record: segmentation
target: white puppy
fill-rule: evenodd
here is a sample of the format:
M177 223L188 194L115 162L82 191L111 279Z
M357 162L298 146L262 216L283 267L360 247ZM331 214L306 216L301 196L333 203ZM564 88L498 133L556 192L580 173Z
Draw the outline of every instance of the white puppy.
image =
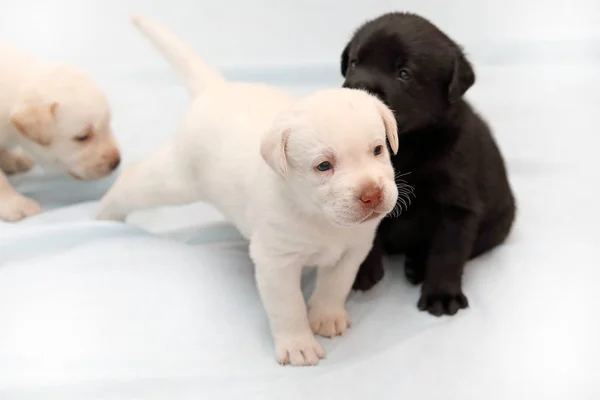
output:
M110 127L110 112L107 100L100 88L88 77L79 71L67 66L52 64L20 51L7 43L0 43L0 145L0 220L15 221L42 211L38 203L17 193L8 181L6 174L28 171L34 165L30 155L38 162L57 167L76 179L95 179L103 177L115 169L119 163L120 155ZM17 147L25 149L27 153L14 149Z
M344 306L358 268L370 249L378 222L395 207L398 195L385 137L397 152L397 130L392 112L376 98L362 91L347 89L322 90L298 100L276 89L265 85L228 82L217 72L205 64L178 38L151 20L134 16L134 22L165 54L175 69L185 76L191 93L194 98L186 113L178 136L155 154L125 170L100 203L98 218L123 220L133 210L157 206L183 204L200 200L212 203L250 240L250 256L255 264L258 289L268 315L278 362L296 365L315 365L324 355L324 351L312 332L328 337L343 334L351 322ZM305 266L318 266L316 286L307 311L300 285L301 270Z

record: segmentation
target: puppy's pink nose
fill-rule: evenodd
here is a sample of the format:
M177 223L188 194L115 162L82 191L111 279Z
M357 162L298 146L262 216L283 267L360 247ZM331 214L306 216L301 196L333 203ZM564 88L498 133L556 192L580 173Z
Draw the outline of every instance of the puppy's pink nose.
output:
M362 203L366 206L375 208L381 203L382 199L382 189L377 186L371 186L363 190L359 198Z

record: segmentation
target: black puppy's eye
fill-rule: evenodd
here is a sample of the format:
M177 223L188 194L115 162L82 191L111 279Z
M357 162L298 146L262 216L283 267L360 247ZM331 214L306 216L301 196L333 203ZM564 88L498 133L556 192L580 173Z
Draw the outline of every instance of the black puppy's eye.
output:
M411 75L409 71L407 69L403 68L398 71L398 78L405 81L409 81L411 79Z
M352 67L356 67L357 63L357 60L356 59L352 59L351 61L350 59L350 66Z
M322 162L316 166L316 169L322 172L324 172L330 170L332 167L331 163L326 161Z
M376 146L373 150L373 154L376 156L381 154L383 149L383 146L381 145Z

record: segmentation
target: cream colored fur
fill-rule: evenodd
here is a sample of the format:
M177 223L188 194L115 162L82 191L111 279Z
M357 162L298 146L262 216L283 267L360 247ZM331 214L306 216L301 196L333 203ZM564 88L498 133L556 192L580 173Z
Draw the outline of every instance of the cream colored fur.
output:
M397 131L392 112L376 98L362 91L349 89L325 89L299 99L266 85L226 81L218 72L205 64L179 39L151 20L134 16L134 22L163 52L176 70L183 75L193 99L186 112L177 135L154 154L126 169L99 204L98 219L124 220L129 213L143 208L206 201L217 207L250 242L250 255L254 263L258 289L267 313L275 346L276 359L282 364L313 365L326 355L313 333L330 337L343 334L351 323L345 304L359 266L370 249L378 222L395 207L398 195L385 138L397 152ZM308 312L300 287L301 271L304 266L318 266L316 288L308 303ZM322 172L318 167L328 161L333 168Z
M23 52L6 43L0 44L0 220L15 221L42 211L38 203L16 192L9 182L6 175L26 171L33 166L33 160L61 169L76 179L98 179L110 173L118 163L119 152L110 128L110 109L104 93L87 75L71 67L49 63Z

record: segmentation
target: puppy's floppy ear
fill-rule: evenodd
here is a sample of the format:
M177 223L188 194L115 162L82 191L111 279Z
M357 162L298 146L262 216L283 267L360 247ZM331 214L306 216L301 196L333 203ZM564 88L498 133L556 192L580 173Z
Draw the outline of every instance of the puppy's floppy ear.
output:
M281 121L276 121L272 127L265 133L261 140L260 151L262 157L267 164L279 175L284 178L286 178L288 162L287 164L286 146L289 135L291 131L291 127L280 122Z
M383 121L386 131L386 136L390 145L392 151L394 155L397 154L399 146L398 140L398 136L397 125L395 117L392 111L381 101L378 98L374 97L375 103Z
M475 75L471 65L460 48L457 48L456 54L453 61L453 71L448 90L448 101L452 104L458 101L464 94L475 82Z
M349 58L350 42L349 42L344 49L341 55L341 73L345 78L349 63Z
M10 121L19 131L23 135L42 146L47 146L51 144L52 140L51 130L55 119L55 112L58 102L34 104L24 103L13 109L10 115Z

